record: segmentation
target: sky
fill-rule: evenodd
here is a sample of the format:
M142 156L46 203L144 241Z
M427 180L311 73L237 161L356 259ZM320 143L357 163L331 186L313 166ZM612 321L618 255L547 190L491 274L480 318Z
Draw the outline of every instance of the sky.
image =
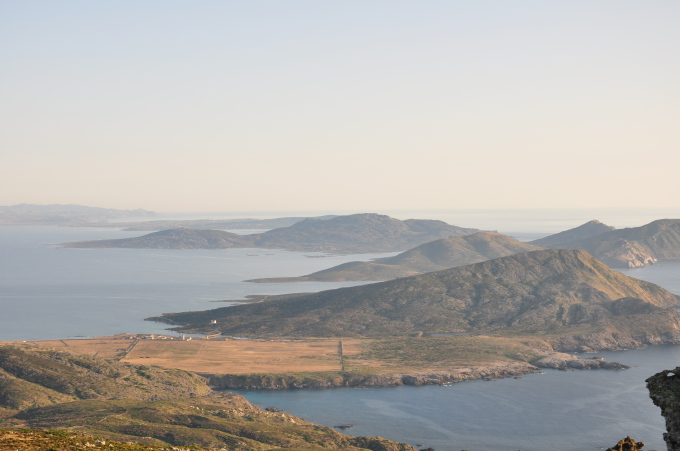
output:
M680 201L680 4L677 0L434 1L369 0L309 1L42 0L0 0L0 205L65 203L124 209L141 208L157 211L353 211L544 208L679 208Z

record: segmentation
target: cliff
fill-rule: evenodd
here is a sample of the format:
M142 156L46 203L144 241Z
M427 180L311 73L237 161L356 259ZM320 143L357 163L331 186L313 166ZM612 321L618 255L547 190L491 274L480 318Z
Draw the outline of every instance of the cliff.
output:
M680 451L680 366L674 369L661 371L646 380L647 386L650 393L650 397L655 405L661 408L661 413L665 419L667 432L663 435L669 451Z

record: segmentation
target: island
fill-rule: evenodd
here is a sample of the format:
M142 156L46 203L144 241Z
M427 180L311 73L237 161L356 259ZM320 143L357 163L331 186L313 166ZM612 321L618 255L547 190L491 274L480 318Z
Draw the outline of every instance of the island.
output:
M382 281L471 264L497 258L540 249L540 247L519 241L496 232L479 232L469 235L445 238L424 244L395 256L375 259L369 262L350 262L303 276L295 277L263 278L248 280L257 283L276 283L318 281Z
M403 221L384 215L367 213L334 217L330 219L319 219L309 218L287 227L279 228L262 233L247 235L241 235L220 230L201 230L182 228L161 231L134 238L89 241L66 243L62 247L73 248L142 248L165 249L208 249L253 248L281 249L295 251L337 253L372 253L402 251L430 241L446 237L466 235L478 232L480 230L453 226L442 221L412 219Z
M57 225L80 226L92 224L109 224L108 220L117 220L127 218L145 218L157 216L155 212L141 209L129 210L124 210L68 204L37 205L33 204L19 204L8 206L0 206L0 225Z

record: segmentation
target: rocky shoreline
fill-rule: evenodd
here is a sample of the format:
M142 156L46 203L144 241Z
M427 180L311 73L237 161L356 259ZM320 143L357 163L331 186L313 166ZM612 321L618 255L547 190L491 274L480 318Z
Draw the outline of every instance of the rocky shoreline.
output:
M198 373L208 380L208 385L214 389L276 390L299 389L325 389L347 387L355 388L434 385L446 385L458 382L474 380L483 380L487 381L514 377L519 378L524 375L536 373L542 368L548 369L569 370L607 369L614 370L630 368L617 362L607 361L597 357L583 359L569 354L554 353L533 363L515 362L490 366L471 367L449 371L420 372L405 374L363 374L341 373L315 374L251 374L243 375Z
M538 368L528 363L518 362L490 367L472 367L448 372L440 371L405 374L365 374L333 373L325 375L281 374L274 374L224 375L199 373L208 379L208 385L215 389L281 390L290 389L321 389L347 387L363 388L368 387L386 387L408 385L440 385L469 380L490 380L513 377L534 373Z
M552 369L556 369L565 371L571 369L589 370L590 369L605 369L612 370L629 369L630 367L614 361L607 361L600 357L579 358L578 356L564 353L553 353L533 363L539 368Z

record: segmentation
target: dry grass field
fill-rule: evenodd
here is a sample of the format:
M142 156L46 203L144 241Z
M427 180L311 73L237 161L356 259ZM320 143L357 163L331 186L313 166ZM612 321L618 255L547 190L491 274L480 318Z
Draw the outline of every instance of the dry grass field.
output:
M338 340L272 341L258 340L243 340L209 341L205 340L177 341L141 340L123 361L138 364L146 364L177 368L201 373L226 374L309 372L340 371L340 358L338 350Z
M76 354L119 359L124 362L182 369L199 373L230 374L313 372L336 372L341 370L338 339L276 340L215 340L195 339L186 341L178 340L141 339L133 340L117 336L87 339L38 341L26 343L20 342L5 342L5 344L31 345L65 350ZM343 356L352 358L359 353L360 340L343 340Z
M405 374L412 372L443 371L453 371L477 365L499 365L515 361L530 361L542 353L539 349L548 349L547 344L537 340L526 341L518 337L461 336L434 338L407 338L376 340L342 339L343 360L339 352L339 339L243 340L216 338L211 340L196 338L185 341L177 339L150 339L121 335L92 339L57 340L29 342L3 342L7 344L15 344L62 349L71 353L115 359L125 362L186 370L199 373L240 375L255 374L316 373L331 372Z

